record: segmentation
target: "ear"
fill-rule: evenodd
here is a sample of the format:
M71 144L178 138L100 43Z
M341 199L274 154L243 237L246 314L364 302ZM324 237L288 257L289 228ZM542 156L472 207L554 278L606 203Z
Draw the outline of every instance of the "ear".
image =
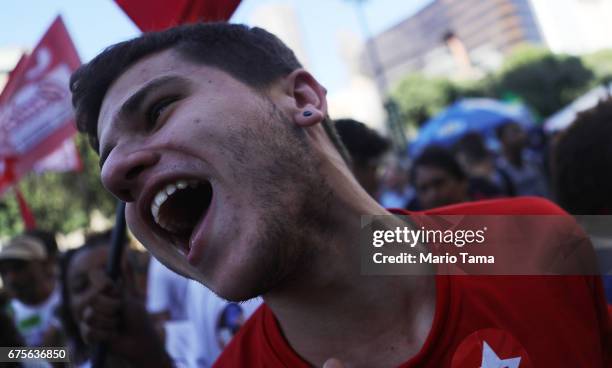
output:
M293 120L297 125L305 127L311 126L321 122L327 114L326 89L320 85L312 75L303 69L297 69L282 79L281 84L283 103L293 118Z

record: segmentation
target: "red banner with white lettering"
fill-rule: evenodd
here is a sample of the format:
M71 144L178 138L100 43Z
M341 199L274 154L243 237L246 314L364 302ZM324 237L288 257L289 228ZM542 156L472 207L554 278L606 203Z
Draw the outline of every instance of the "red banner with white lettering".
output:
M67 154L72 157L64 156L62 170L79 169L80 163L71 138L76 132L69 88L69 77L80 64L80 60L62 19L58 16L30 55L22 58L11 74L8 82L0 96L0 195L11 185L15 183L26 174L35 169L39 172L47 165L44 160L51 154ZM58 169L55 164L54 170Z

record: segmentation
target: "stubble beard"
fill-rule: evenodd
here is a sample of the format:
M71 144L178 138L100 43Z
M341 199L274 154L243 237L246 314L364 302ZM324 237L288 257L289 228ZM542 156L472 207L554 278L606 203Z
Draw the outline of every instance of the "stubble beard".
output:
M235 176L247 179L255 195L251 206L255 211L257 233L252 236L253 244L249 248L254 253L247 255L249 261L239 278L240 288L229 295L221 295L232 301L242 301L263 295L278 288L285 288L290 284L309 275L330 233L329 224L325 220L328 215L332 190L321 173L321 159L315 156L307 142L305 132L297 126L270 101L266 101L266 111L261 122L239 131L230 132L228 152L238 164L235 169ZM244 157L257 157L258 165L252 165Z

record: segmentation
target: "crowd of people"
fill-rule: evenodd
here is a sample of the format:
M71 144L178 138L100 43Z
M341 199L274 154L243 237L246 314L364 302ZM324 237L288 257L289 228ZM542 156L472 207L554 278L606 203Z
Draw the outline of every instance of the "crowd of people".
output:
M379 277L361 275L357 248L361 215L385 215L390 207L402 213L523 215L536 214L567 215L553 201L570 214L605 215L612 209L612 196L607 189L612 168L612 100L603 101L595 108L579 115L572 126L535 151L529 146L525 128L514 121L502 121L496 130L501 149L493 153L478 133L467 134L451 147L429 146L416 157L398 156L387 139L357 120L332 120L328 117L325 90L280 40L262 29L228 24L185 25L111 46L75 73L71 81L77 124L101 157L101 180L108 190L127 203L126 218L131 231L152 256L127 243L122 257L120 281L112 281L105 272L111 239L110 232L88 236L82 246L60 254L53 233L32 230L10 240L0 251L0 272L3 282L0 316L0 346L66 346L75 367L91 367L97 343L108 344L106 366L113 367L345 367L579 367L609 367L612 362L612 327L599 274L561 277L457 277L438 275ZM612 230L599 226L593 238L603 272L612 272ZM608 302L612 303L612 290L607 278Z
M404 176L404 184L398 187L396 183L387 185L383 177L379 195L382 203L386 205L397 204L396 196L403 196L403 208L414 211L424 210L447 205L469 201L518 196L535 196L552 199L551 183L545 160L549 157L546 151L549 147L538 147L534 149L530 148L526 129L518 123L507 120L500 122L497 128L497 135L501 148L498 153L488 148L482 135L477 132L467 133L451 146L429 145L408 164L409 168ZM394 198L393 202L386 203L387 196ZM395 192L395 196L390 196L387 191Z
M544 144L530 145L527 129L512 120L502 121L495 130L501 147L498 153L488 148L482 135L477 132L467 133L450 147L431 145L411 161L404 159L404 166L389 160L391 143L382 136L362 123L348 119L337 121L342 124L338 131L355 162L354 169L356 177L365 188L387 208L401 208L411 211L421 211L464 202L516 196L536 196L554 200L569 213L577 216L580 223L587 231L597 251L600 271L603 276L606 298L612 305L612 226L612 222L603 217L599 220L595 217L608 215L612 204L612 199L605 183L612 183L609 169L612 165L611 145L608 138L612 132L612 95L593 108L579 114L567 130L548 136ZM365 167L369 168L369 176L362 174Z
M261 303L260 298L239 304L225 301L200 284L173 272L128 241L121 261L120 284L115 286L106 276L111 240L111 231L89 235L83 245L60 254L52 232L36 230L14 237L0 252L0 272L3 282L0 318L3 327L0 336L0 345L18 347L66 347L71 355L70 362L77 367L90 367L95 346L85 342L89 332L86 322L97 308L121 311L120 323L133 324L140 335L115 337L111 355L107 359L110 367L139 366L143 361L130 362L135 352L141 354L149 349L166 350L175 367L209 367L245 321ZM120 304L98 295L99 290L111 290L121 296ZM109 322L108 329L102 332L112 336L114 325Z

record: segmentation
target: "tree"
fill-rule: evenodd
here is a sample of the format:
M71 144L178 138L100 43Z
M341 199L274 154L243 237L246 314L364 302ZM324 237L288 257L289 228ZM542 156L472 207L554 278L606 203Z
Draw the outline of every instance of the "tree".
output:
M104 216L112 216L116 202L113 198L102 186L100 180L97 156L89 146L84 136L80 135L75 139L83 164L83 170L79 172L57 173L50 172L41 175L31 174L27 176L18 184L36 219L38 227L63 233L67 233L79 229L88 227L92 212L98 209ZM9 191L0 200L0 237L6 237L15 235L24 230L15 196Z
M585 66L580 58L574 56L555 54L543 48L526 45L517 48L504 63L500 73L496 76L494 90L498 98L509 93L517 95L538 114L543 117L549 116L565 106L587 91L594 77L593 72Z
M402 79L392 93L399 106L405 128L417 128L457 99L467 97L484 97L504 99L511 95L524 103L537 115L544 117L549 116L565 106L584 93L595 84L612 80L612 50L607 50L585 56L584 60L574 56L553 54L547 49L530 45L524 45L515 49L498 72L487 75L479 80L455 82L445 78L429 78L419 74L411 74Z
M405 127L419 127L426 121L456 99L458 94L458 89L450 80L442 78L429 78L419 74L410 74L403 79L393 91L392 95L399 107L403 122Z
M593 71L595 75L595 79L594 84L608 83L612 82L612 49L605 49L590 54L584 55L582 59L587 67Z

